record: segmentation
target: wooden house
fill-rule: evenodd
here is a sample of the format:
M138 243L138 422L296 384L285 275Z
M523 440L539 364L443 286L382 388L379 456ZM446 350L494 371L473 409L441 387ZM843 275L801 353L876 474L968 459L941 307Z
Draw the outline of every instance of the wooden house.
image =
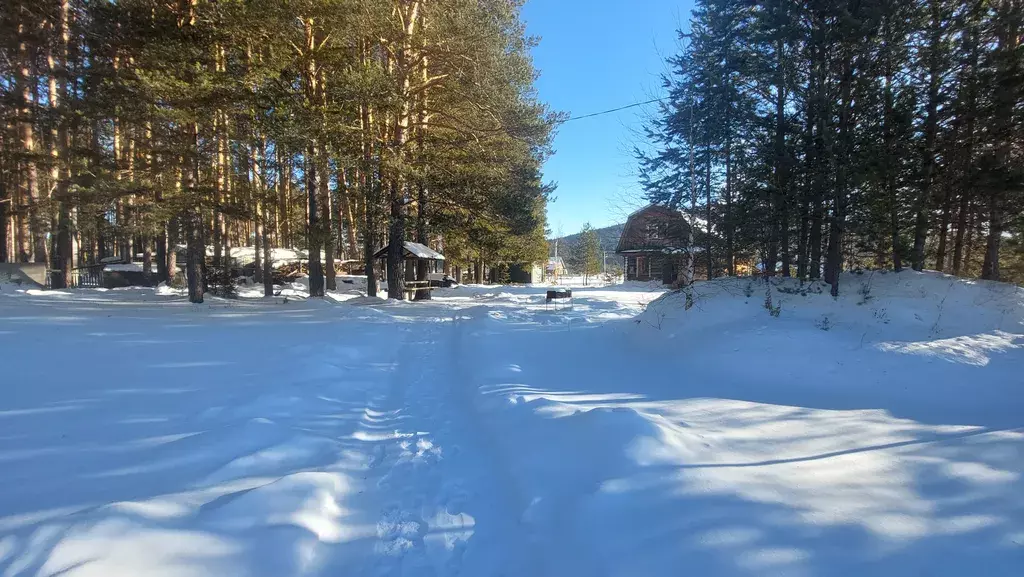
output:
M650 205L635 212L629 216L619 240L615 253L623 256L623 268L626 280L647 281L660 280L665 284L674 284L684 279L689 251L689 225L684 215L678 211L659 205Z
M551 257L546 264L545 269L545 280L556 281L558 278L567 274L567 269L565 265L563 257Z

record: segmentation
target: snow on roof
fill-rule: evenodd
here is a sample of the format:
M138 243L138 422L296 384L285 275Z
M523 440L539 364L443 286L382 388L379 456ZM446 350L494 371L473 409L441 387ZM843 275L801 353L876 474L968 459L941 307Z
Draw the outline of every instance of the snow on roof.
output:
M406 251L407 251L417 258L436 260L444 260L444 256L438 252L420 243L410 242L403 242Z
M700 247L693 247L689 250L684 247L652 247L648 248L640 248L617 251L618 254L635 254L652 253L675 254L681 254L702 252L704 250Z
M414 258L430 260L437 260L442 261L446 259L442 254L422 244L409 241L405 241L403 244L405 258ZM387 254L388 246L386 245L375 253L374 257L377 259L384 258Z
M105 265L104 270L110 272L134 272L141 273L145 271L142 263L132 262L134 263L118 263ZM155 262L151 266L151 270L155 272L157 270Z

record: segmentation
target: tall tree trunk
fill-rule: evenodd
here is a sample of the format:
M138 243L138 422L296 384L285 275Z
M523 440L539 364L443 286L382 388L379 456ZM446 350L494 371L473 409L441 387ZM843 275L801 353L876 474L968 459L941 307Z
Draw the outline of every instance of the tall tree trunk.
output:
M261 284L264 279L264 261L269 260L271 255L263 253L266 231L264 227L264 200L266 196L266 189L263 171L263 158L262 154L264 146L253 147L250 152L252 177L250 188L253 206L255 210L254 219L254 281ZM255 141L257 136L253 135L250 137Z
M941 202L942 206L940 220L937 233L938 240L935 263L935 269L944 273L947 269L946 263L947 257L947 247L952 206L952 191L949 183L944 183L942 190L943 197Z
M169 264L168 259L168 240L167 227L163 227L156 237L156 249L157 283L166 282L170 285L171 279L168 268Z
M336 185L330 192L331 208L331 233L335 246L335 255L340 264L349 259L348 248L344 229L346 221L345 216L346 185L344 181L344 170L340 165L340 160L338 158L335 173Z
M125 240L125 236L127 228L127 212L125 206L126 198L120 197L115 200L114 214L115 224L112 237L113 249L122 262L130 262L131 258ZM112 149L114 169L114 178L115 182L122 182L124 175L124 123L119 114L119 107L115 106L114 110L115 116L112 122ZM119 57L115 56L113 60L115 75L119 69Z
M177 280L178 269L177 260L177 248L179 241L180 217L174 216L169 221L167 227L167 242L168 248L167 253L166 266L168 273L168 284L175 284Z
M683 282L687 287L695 281L695 267L696 253L695 238L697 203L697 179L695 159L695 144L693 136L694 122L694 106L692 100L689 105L688 150L689 171L688 172L690 188L690 211L688 216L687 227L688 236L687 241L686 267ZM685 200L681 200L680 204L685 206Z
M262 245L264 256L262 275L265 297L270 297L274 295L273 272L272 244L270 235L265 232L269 223L269 216L265 206L261 216L264 226L264 233L262 239Z
M989 187L988 204L989 219L986 246L981 275L983 279L999 281L1001 277L1000 264L1000 251L1004 226L1007 191L1010 187L1012 155L1018 128L1015 124L1015 111L1021 99L1020 56L1022 18L1024 14L1024 5L1018 0L1005 0L994 4L996 11L995 17L997 42L996 51L996 71L997 79L994 98L995 156L996 173L999 178Z
M264 232L262 214L262 210L258 205L260 201L255 201L257 205L254 221L254 239L253 243L254 253L254 274L253 279L255 283L263 283L263 263L265 259L263 257L263 242Z
M20 110L19 135L23 159L20 169L22 177L21 194L22 201L26 204L28 216L21 219L21 231L18 248L20 261L25 262L32 260L45 263L45 240L39 206L39 196L35 142L33 124L35 117L33 109L34 104L32 96L35 79L32 74L32 61L29 48L29 36L34 23L26 6L23 2L20 6L20 18L18 24L18 56L16 84L15 88L19 101L18 105Z
M189 299L190 303L199 304L204 302L205 282L204 274L205 264L205 249L203 237L204 227L200 198L196 190L199 180L200 173L199 163L198 128L195 123L191 123L188 136L188 145L189 151L183 177L182 190L189 198L186 214L185 232L186 236L186 273Z
M370 160L364 158L364 169L360 171L360 183L366 200L364 214L363 248L364 264L364 271L367 281L367 295L373 297L377 296L378 287L376 271L376 263L375 254L377 250L377 201L376 182L380 182L370 172Z
M846 47L842 62L842 73L840 81L841 107L839 118L839 152L836 163L836 181L829 233L826 266L826 280L831 286L831 295L838 298L840 274L842 270L842 245L845 226L847 195L847 180L851 135L850 124L853 76L852 47Z
M153 280L153 259L154 235L153 224L144 220L141 235L143 262L143 274L146 284L151 286L156 284ZM143 155L144 171L152 179L156 173L156 169L153 152L154 148L152 122L148 120L144 124L143 136L144 140L144 151ZM151 200L155 203L159 203L162 199L158 182Z
M951 135L943 153L949 159L940 181L933 168L933 180L941 183L940 193L942 206L939 226L937 231L938 241L935 263L935 269L943 273L952 269L949 254L950 228L954 214L954 204L956 187L955 168L959 137L961 133L962 118L958 115L953 122Z
M278 169L278 217L276 228L278 239L278 244L283 247L293 247L291 234L290 215L291 179L292 171L291 158L290 154L286 154L281 148L281 144L277 143L275 147Z
M935 169L935 152L938 118L939 91L941 82L941 56L945 48L942 44L943 36L942 31L943 25L942 2L938 0L929 0L930 19L929 30L929 80L927 92L925 127L925 144L922 181L915 208L916 212L914 234L914 244L912 256L912 269L919 271L923 270L925 262L925 244L928 226L928 213L932 200L932 192ZM945 231L948 221L948 204L944 203L943 214L942 235L939 242L943 260L945 251Z
M142 247L142 252L143 258L142 262L143 270L143 277L148 285L152 285L152 273L153 259L152 240L149 235L143 236Z
M725 174L724 203L725 211L724 216L726 243L726 263L728 276L735 276L735 263L734 244L735 228L732 213L732 179L733 175L732 164L732 136L730 132L728 115L727 113L726 124L725 157Z
M311 297L323 297L325 291L321 252L324 241L318 199L320 192L319 180L327 177L320 172L325 164L321 160L322 145L319 141L319 136L309 137L307 146L305 164L307 208L307 243L309 254L309 291ZM322 45L316 31L313 17L305 17L302 21L305 35L304 54L306 64L302 71L302 81L307 107L322 115L323 111L323 97L321 83L321 71L318 66L317 52Z
M883 64L884 68L883 109L883 128L884 156L882 160L883 172L883 183L889 210L889 226L892 264L894 272L899 272L903 269L899 210L900 204L897 194L897 187L894 163L898 162L894 141L895 137L894 128L894 97L892 85L894 73L891 56L890 33L892 24L886 18L883 22ZM840 161L845 162L847 157L843 156ZM847 145L843 144L844 149L848 151Z
M362 194L364 198L364 217L363 240L364 272L367 279L367 295L373 297L377 296L377 280L375 266L375 255L376 251L378 194L377 184L380 180L379 167L373 162L374 154L373 146L374 144L372 127L373 117L369 104L365 101L360 104L360 118L362 162L359 181ZM365 66L368 58L368 50L367 41L360 41L360 63Z
M429 192L427 188L423 183L419 183L418 188L418 198L416 230L416 234L417 242L424 245L429 245L429 219L427 205L429 197ZM420 281L429 281L428 261L420 259L417 262L416 280ZM431 298L430 291L427 290L417 291L416 296L416 300L428 300Z
M12 190L17 187L13 180L15 172L12 161L11 131L11 121L6 119L0 123L0 263L12 262L12 255L14 251L13 237L12 233L14 229L12 205L14 201Z
M387 272L388 298L400 300L404 299L404 293L405 279L404 274L405 268L403 255L404 251L404 236L406 207L404 203L401 189L396 176L392 175L390 185L390 220L388 230Z
M211 160L212 164L211 169L214 175L214 185L212 203L213 212L212 233L213 252L212 265L218 269L224 266L222 227L223 214L222 210L224 182L224 169L226 163L223 157L222 138L223 113L218 109L213 115L213 133L215 140L216 151ZM220 73L219 51L214 51L217 55L216 62L216 71Z
M394 70L397 75L396 83L400 98L400 105L395 119L391 147L397 166L403 165L402 161L407 155L406 146L412 111L413 96L410 92L411 82L413 50L413 39L419 25L421 0L411 0L407 5L402 7L403 12L401 20L404 26L401 44L395 54ZM389 299L404 299L403 251L404 252L407 183L400 168L389 175L390 185L390 215L387 269Z
M324 280L321 262L321 251L322 243L318 203L318 167L317 156L319 148L315 140L311 140L307 148L305 169L306 177L307 214L308 230L307 234L308 256L309 289L311 297L324 297Z
M335 244L333 216L333 211L329 186L328 167L326 151L322 145L319 156L321 164L318 168L318 172L321 176L318 182L320 207L321 213L320 228L323 240L324 254L325 286L329 290L337 290L335 260Z
M969 13L969 22L967 32L963 35L964 53L968 55L966 78L964 80L965 102L962 114L964 118L964 147L961 160L963 165L959 201L952 271L955 276L960 274L963 261L965 235L969 227L968 220L971 203L974 197L975 177L975 153L978 90L978 71L980 56L980 21L983 3L976 2Z
M356 219L353 208L354 200L354 195L347 171L343 168L339 168L338 176L339 184L339 189L341 190L339 211L340 209L339 219L344 226L347 244L348 253L347 258L351 260L356 258L359 253L357 239L357 226ZM358 175L355 180L358 181Z
M822 241L824 221L824 199L825 195L827 159L825 139L829 125L830 112L825 95L825 50L823 36L823 24L817 15L812 31L810 63L811 74L808 103L814 110L815 131L813 137L813 153L808 159L812 190L810 202L811 210L810 228L808 242L810 246L809 279L814 280L820 279L822 270Z
M416 242L428 247L429 243L429 189L422 180L417 183L418 189L416 231ZM425 92L419 100L419 108L417 120L417 152L421 157L421 164L426 164L425 148L423 140L429 119L427 111L427 98ZM416 279L421 282L429 281L428 261L421 259L417 259ZM415 300L431 300L431 290L420 290L415 293ZM429 78L426 58L422 58L421 67L422 80L425 85Z
M972 260L972 252L975 245L975 235L981 236L982 232L981 228L984 220L982 217L978 208L971 206L969 210L967 226L966 238L964 242L964 253L963 272L964 276L971 276Z
M797 276L802 280L806 280L808 272L809 250L810 216L810 202L813 192L813 182L811 169L814 165L813 129L814 125L813 110L809 104L806 108L806 123L804 135L804 144L806 165L803 171L800 197L800 226L798 244L797 269Z
M706 224L707 232L705 240L705 246L707 270L707 276L708 280L715 278L713 251L712 212L712 200L711 169L713 156L709 138L707 138L705 145L706 152L705 156L704 179L706 198Z
M54 287L66 287L70 285L74 258L73 253L70 188L71 168L68 121L68 115L61 110L61 106L67 106L68 64L68 54L70 38L69 27L70 0L60 0L58 15L55 26L58 43L55 55L52 51L49 57L50 73L50 106L56 120L56 126L52 135L51 155L53 162L51 177L54 182L58 205L57 228L54 256L54 268L57 272Z
M776 42L776 68L775 73L776 95L775 160L775 176L776 204L778 216L778 224L782 271L782 277L791 277L791 261L789 221L790 217L789 160L786 149L786 111L787 87L785 40L780 28ZM780 17L780 26L787 16L784 12ZM775 262L770 263L770 269L774 272Z
M90 263L97 264L106 254L106 244L105 240L106 224L106 218L105 211L101 210L98 210L89 212L89 218L92 222L94 231L92 257ZM90 144L92 150L100 150L100 132L99 121L94 119L91 123L90 130ZM90 170L95 171L100 171L100 161L95 155L89 159L88 165ZM174 182L174 186L180 188L181 178L176 176Z
M954 242L954 248L952 268L952 274L956 276L960 275L964 248L965 234L969 228L968 219L970 208L970 198L968 194L969 189L965 187L961 191L958 208L956 231Z
M254 167L254 179L258 183L257 194L257 216L263 260L260 275L264 288L264 297L273 297L273 258L270 228L271 214L274 203L274 194L268 184L268 175L271 169L263 163L269 163L267 151L267 142L265 137L260 137L257 152L254 157L258 162Z
M6 176L6 153L0 153L0 263L10 262L10 245L11 241L9 220L10 218L8 209L12 201L10 194L10 186ZM7 144L6 135L0 136L0 149L5 149Z

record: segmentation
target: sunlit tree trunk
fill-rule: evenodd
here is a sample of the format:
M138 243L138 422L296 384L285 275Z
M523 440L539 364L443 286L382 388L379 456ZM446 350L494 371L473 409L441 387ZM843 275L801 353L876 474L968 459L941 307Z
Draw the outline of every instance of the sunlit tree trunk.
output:
M45 254L46 250L38 204L39 197L34 126L33 100L32 93L35 79L32 73L32 62L30 54L29 39L30 30L34 23L26 6L22 3L19 7L18 40L18 59L15 91L19 101L19 137L23 160L20 167L21 177L21 200L27 210L27 216L20 218L18 245L18 260L22 262L46 262Z
M52 165L51 178L54 183L58 205L57 228L54 262L53 266L57 273L53 285L59 288L69 286L74 261L73 252L71 212L72 201L69 197L71 169L68 123L68 116L60 107L67 106L68 66L68 50L70 40L69 25L70 0L60 0L55 27L56 37L58 41L56 50L51 49L48 59L50 70L50 107L54 115L56 125L53 130L51 148Z
M421 0L408 0L399 2L398 10L401 14L402 32L401 42L394 54L393 72L396 76L395 83L400 100L399 108L394 121L391 149L397 167L390 176L390 220L388 232L387 274L389 299L404 299L405 278L404 271L404 257L405 225L407 206L408 182L403 173L402 162L406 155L406 146L413 107L413 96L410 91L413 71L414 46L413 41L419 27Z

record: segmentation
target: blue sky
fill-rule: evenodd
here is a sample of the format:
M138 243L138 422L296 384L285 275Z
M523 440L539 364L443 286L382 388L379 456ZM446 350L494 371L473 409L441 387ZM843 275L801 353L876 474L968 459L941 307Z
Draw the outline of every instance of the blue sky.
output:
M658 76L664 69L664 57L676 52L676 30L679 24L688 21L692 0L529 0L522 12L530 33L541 37L540 45L533 50L534 62L541 74L537 84L540 98L554 109L580 116L662 96ZM586 221L598 228L620 222L631 208L629 199L639 194L635 176L635 164L630 151L639 136L644 106L598 117L569 122L559 128L554 145L556 153L544 166L545 180L557 182L556 201L548 205L548 223L553 233L575 234Z

